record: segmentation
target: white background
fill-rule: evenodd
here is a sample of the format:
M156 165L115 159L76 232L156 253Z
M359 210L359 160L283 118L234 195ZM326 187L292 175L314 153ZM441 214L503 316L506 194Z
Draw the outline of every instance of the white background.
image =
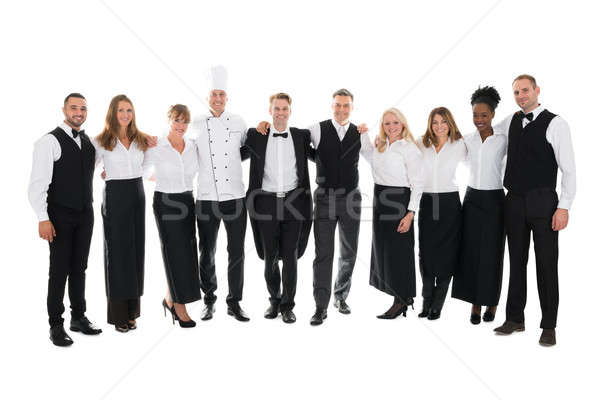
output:
M595 151L599 63L597 58L598 14L591 2L493 1L442 2L316 1L180 2L120 2L114 1L4 2L0 13L2 142L1 172L2 248L2 381L0 397L68 399L181 398L427 398L498 399L533 398L592 398L597 390L598 327L597 186ZM331 309L323 327L308 326L312 310L312 237L305 256L300 260L295 326L261 317L268 304L262 264L255 253L249 226L246 241L246 279L243 306L253 320L243 325L225 314L225 234L220 235L217 257L219 280L217 312L212 322L198 321L202 303L190 304L190 315L200 323L195 329L181 330L163 317L160 305L166 286L151 205L152 183L147 183L146 287L138 330L124 335L107 326L102 262L101 179L95 179L96 220L87 276L88 316L105 330L98 338L72 334L75 344L66 350L52 346L47 337L46 299L48 247L37 235L37 222L26 197L33 142L62 121L61 107L64 95L75 90L86 95L90 112L84 129L92 136L100 132L110 98L122 92L130 96L136 107L138 126L150 134L163 135L168 106L177 102L188 104L194 113L204 112L206 93L203 70L215 62L227 65L230 75L229 110L242 115L250 126L267 117L268 95L284 90L293 96L292 125L301 127L331 117L331 92L345 86L355 94L354 122L376 123L383 109L395 105L405 113L416 136L423 134L429 110L443 104L452 110L463 133L473 131L469 98L478 85L494 85L503 97L495 122L517 109L511 95L511 80L521 72L535 75L541 88L540 102L569 121L577 159L578 189L567 230L560 234L560 303L556 347L546 349L538 345L540 315L533 253L529 265L529 294L525 333L496 337L491 330L503 321L508 277L507 259L501 300L496 322L469 325L470 305L448 298L440 321L423 321L411 309L407 317L385 322L374 318L389 306L390 298L368 286L372 179L364 159L360 165L363 217L353 288L348 301L354 311L348 317Z

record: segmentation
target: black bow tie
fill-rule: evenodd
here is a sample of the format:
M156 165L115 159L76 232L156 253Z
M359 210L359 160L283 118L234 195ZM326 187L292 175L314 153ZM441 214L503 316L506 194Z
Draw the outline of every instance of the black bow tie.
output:
M84 133L85 132L84 130L78 131L74 129L72 129L72 134L73 138L77 138L77 136Z
M525 114L521 111L520 110L519 115L521 119L526 118L530 121L534 120L533 119L533 114L532 112Z
M288 133L286 132L282 133L275 133L274 132L273 137L279 137L286 138L288 137Z

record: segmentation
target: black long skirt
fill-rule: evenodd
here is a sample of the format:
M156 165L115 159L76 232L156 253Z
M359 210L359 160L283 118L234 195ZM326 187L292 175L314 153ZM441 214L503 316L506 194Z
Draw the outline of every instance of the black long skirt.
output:
M463 206L463 227L461 245L460 261L454 277L452 292L452 297L463 300L476 305L496 306L499 301L502 279L505 241L504 218L504 193L503 189L493 190L478 190L468 187L466 193Z
M145 198L142 178L121 180L110 180L106 182L102 207L102 212L104 231L104 259L106 292L109 300L130 300L138 298L143 295L144 275L145 222Z
M155 192L153 199L153 209L161 243L161 249L167 281L171 297L175 303L184 304L196 301L201 298L197 245L196 238L195 204L192 191L180 193L169 193Z
M414 224L412 224L408 232L404 233L396 232L400 221L406 214L411 192L409 188L384 186L376 184L374 188L373 205L373 220L372 225L373 229L370 276L370 284L376 288L390 295L404 299L416 297L416 282L414 248L415 244L414 235Z
M448 192L444 193L423 193L420 203L419 215L418 219L419 227L419 263L421 274L428 277L433 277L441 279L451 277L455 271L459 258L460 240L462 220L460 197L458 192Z

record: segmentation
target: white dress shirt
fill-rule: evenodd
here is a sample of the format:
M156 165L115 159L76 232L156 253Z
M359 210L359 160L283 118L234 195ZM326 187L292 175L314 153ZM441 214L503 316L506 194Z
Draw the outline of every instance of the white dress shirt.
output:
M200 167L198 175L197 194L197 200L223 201L241 198L245 197L245 189L243 181L243 175L240 148L245 144L247 133L247 126L241 117L224 111L219 117L215 117L211 114L194 118L190 127L196 138Z
M155 191L165 193L181 193L193 190L193 181L199 169L198 155L195 141L184 137L185 146L181 154L172 146L167 137L163 137L158 141L157 146L148 149L146 152L143 165L145 171L154 167L154 173L156 181Z
M453 142L448 139L444 146L440 149L439 153L435 151L435 146L425 147L421 138L417 143L418 147L422 151L424 163L424 192L429 193L445 193L458 191L458 187L456 183L456 171L459 163L464 162L466 158L467 150L463 139L459 139Z
M296 188L298 184L297 173L297 167L293 139L288 128L280 132L275 129L273 124L270 129L266 148L265 157L264 172L262 184L262 190L270 192L287 192ZM288 132L287 138L272 136L276 133L278 134Z
M473 189L482 190L495 190L503 188L503 179L506 160L508 137L495 129L493 134L483 142L478 131L464 137L464 141L467 148L467 160L470 172L468 185Z
M576 174L575 159L569 125L564 119L557 115L553 118L548 126L546 133L546 139L552 147L555 157L557 163L562 175L561 184L561 192L559 202L557 208L570 209L576 193ZM511 114L502 121L498 127L508 136L510 124L514 114ZM533 121L545 108L538 104L538 107L532 111L533 115ZM522 123L524 128L530 122L527 118L523 118Z
M135 142L131 142L128 150L118 138L115 146L112 151L107 150L99 144L95 137L92 142L96 150L96 167L102 163L106 174L105 181L116 180L122 180L138 178L143 176L143 169L144 153Z
M36 142L34 146L32 170L28 192L29 201L37 216L39 221L44 221L49 220L47 212L47 192L52 180L54 163L60 159L61 155L61 148L59 143L55 136L50 134L46 134ZM80 135L73 139L72 128L63 121L59 126L65 133L75 141L79 148L81 148L81 140Z
M370 151L364 153L364 157L371 165L373 178L375 183L380 185L398 187L410 187L411 193L408 210L415 212L418 208L424 185L423 170L423 156L416 144L409 140L405 139L398 140L387 146L385 150L381 152L373 145L369 139L368 132L361 134L361 145ZM363 137L367 139L362 141Z

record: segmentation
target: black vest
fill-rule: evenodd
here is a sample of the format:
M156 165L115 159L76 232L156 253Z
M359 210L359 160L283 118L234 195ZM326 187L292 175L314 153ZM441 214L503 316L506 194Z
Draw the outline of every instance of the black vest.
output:
M320 122L321 138L316 153L317 177L316 182L321 188L332 189L345 189L346 193L350 192L358 186L359 179L358 170L358 164L361 145L360 140L360 136L355 125L350 123L348 128L341 143L338 134L331 120L327 120Z
M506 171L504 179L504 186L510 191L523 194L533 189L546 188L556 189L558 167L552 147L546 138L547 129L551 121L556 115L544 109L534 120L527 124L525 128L522 127L522 119L517 112L513 117L510 124L509 133Z
M81 142L81 150L78 146L77 143L60 128L56 128L55 130L49 133L57 139L61 148L61 155L59 159L54 162L52 180L48 190L48 205L54 204L80 211L91 206L92 200L92 183L95 164L95 149L85 133L80 134Z

